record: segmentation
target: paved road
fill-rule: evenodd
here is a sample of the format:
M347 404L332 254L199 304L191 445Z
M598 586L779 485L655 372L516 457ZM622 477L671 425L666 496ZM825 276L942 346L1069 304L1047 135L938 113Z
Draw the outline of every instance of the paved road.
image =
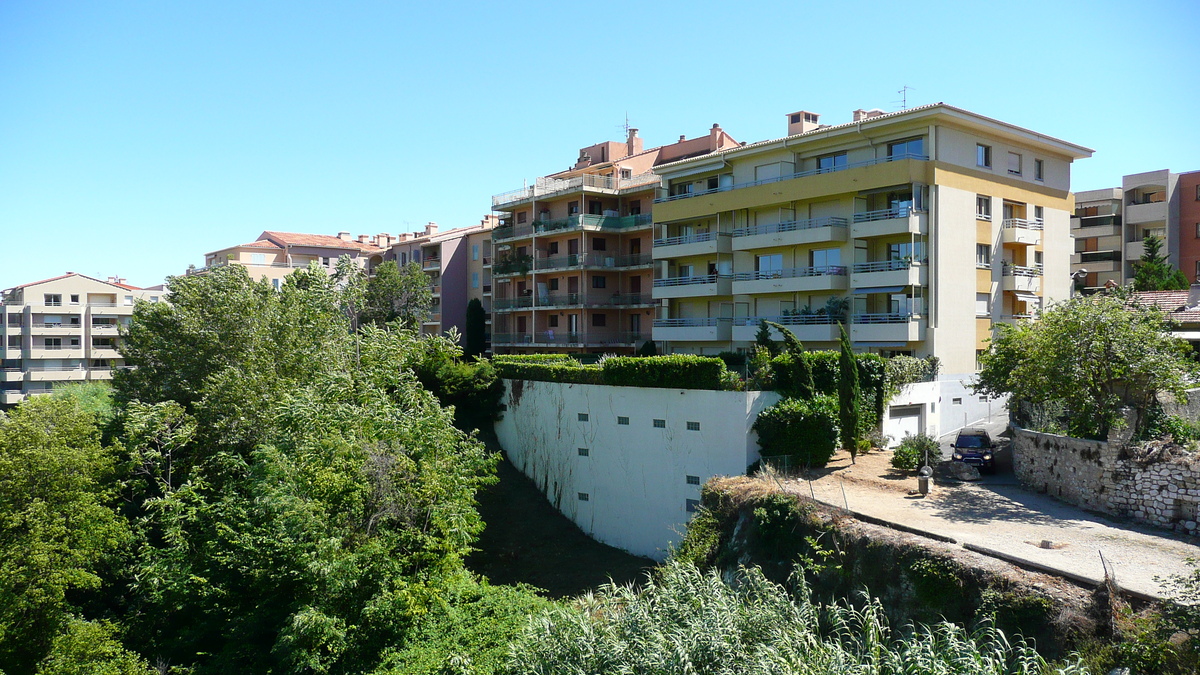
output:
M1018 486L1011 473L1011 453L1006 453L1007 459L994 476L987 476L979 483L938 484L927 497L906 495L900 488L917 487L912 477L890 490L875 483L844 480L835 472L812 482L811 492L821 501L868 516L950 538L959 543L986 548L1002 556L1059 572L1063 575L1099 583L1104 579L1103 559L1121 587L1145 595L1163 598L1166 588L1157 578L1187 574L1192 569L1186 559L1200 559L1200 548L1183 537L1086 512L1043 495L1029 493ZM805 495L811 491L808 485L801 483L792 488ZM995 422L986 427L997 435L1004 429ZM866 468L850 467L850 477ZM1042 541L1050 542L1052 548L1040 548Z

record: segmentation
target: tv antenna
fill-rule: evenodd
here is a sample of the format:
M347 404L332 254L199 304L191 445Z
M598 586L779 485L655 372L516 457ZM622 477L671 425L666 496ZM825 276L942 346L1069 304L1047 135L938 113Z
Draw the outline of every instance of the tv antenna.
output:
M623 130L627 138L631 127L628 113L626 110L625 116L625 120L623 125L616 125Z
M907 107L907 91L914 88L907 85L903 85L901 90L897 90L902 95L901 104L901 109L906 111Z

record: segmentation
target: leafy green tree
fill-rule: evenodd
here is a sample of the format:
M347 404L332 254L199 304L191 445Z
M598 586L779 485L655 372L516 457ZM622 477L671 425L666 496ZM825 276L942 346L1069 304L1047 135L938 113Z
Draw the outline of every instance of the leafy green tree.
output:
M760 320L758 329L755 335L755 342L758 347L766 349L772 356L777 356L780 350L776 341L772 339L770 327L766 320Z
M841 333L840 341L838 390L839 404L840 444L850 452L852 462L856 462L858 432L860 417L860 401L861 395L857 362L843 323L839 325Z
M486 325L487 315L480 300L473 297L467 304L464 331L464 356L469 359L474 359L480 357L486 349Z
M637 356L645 357L649 357L658 355L656 344L653 340L646 340L637 351Z
M403 326L416 329L427 316L432 306L432 292L430 279L419 263L410 262L402 268L394 261L385 261L376 268L373 276L367 281L363 319L380 326L393 321L400 321Z
M1010 405L1024 401L1036 405L1052 404L1065 406L1068 431L1075 436L1101 439L1123 423L1122 406L1131 406L1142 413L1148 410L1159 392L1168 392L1182 398L1197 370L1187 342L1171 336L1169 325L1160 309L1139 304L1119 294L1100 293L1084 298L1076 298L1045 308L1036 322L1000 324L988 350L983 355L976 391L994 396L1010 396Z
M48 654L39 665L36 675L156 675L159 671L150 667L144 659L124 647L118 638L118 627L109 622L91 622L75 619L68 623L65 630L55 636Z
M80 603L101 587L103 575L131 539L129 528L112 508L118 494L116 451L101 445L96 415L81 408L71 395L31 398L0 419L0 662L8 673L29 673L48 651L56 635L67 629L73 615L80 611Z
M1164 255L1160 255L1163 244L1162 239L1150 234L1143 239L1144 252L1138 261L1134 265L1134 289L1138 291L1182 290L1189 289L1189 283L1185 275L1179 270L1172 267Z

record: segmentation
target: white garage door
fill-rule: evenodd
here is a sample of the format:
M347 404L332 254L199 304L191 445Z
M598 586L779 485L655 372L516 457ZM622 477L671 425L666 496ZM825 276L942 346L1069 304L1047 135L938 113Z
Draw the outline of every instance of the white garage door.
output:
M923 406L896 406L889 408L888 419L884 426L884 434L891 436L889 447L895 447L905 435L910 434L915 435L923 431Z

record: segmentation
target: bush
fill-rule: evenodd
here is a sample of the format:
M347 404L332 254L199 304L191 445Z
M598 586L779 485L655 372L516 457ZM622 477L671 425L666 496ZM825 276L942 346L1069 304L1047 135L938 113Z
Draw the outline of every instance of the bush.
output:
M600 367L592 366L584 366L573 360L569 359L564 361L543 363L533 362L495 361L495 368L501 378L520 380L532 380L554 382L586 384L604 384L604 374Z
M724 362L718 358L689 355L670 355L651 357L614 357L605 360L603 366L603 382L610 385L666 388L721 390L726 369Z
M808 466L824 466L832 456L836 448L838 435L838 404L836 398L829 396L819 396L808 400L796 399L786 399L762 411L759 415L753 427L757 434L762 456L789 455L796 464Z
M569 354L549 353L537 353L533 354L505 354L495 355L491 360L496 363L578 363L578 360L573 356Z
M900 471L915 471L923 462L928 451L929 456L935 458L940 455L940 448L937 439L927 434L922 433L915 435L907 434L895 450L891 459L891 466Z
M808 355L812 352L799 354L785 353L771 359L772 380L776 390L789 397L807 399L811 398L819 392L814 385L814 380ZM832 393L827 391L822 393Z

